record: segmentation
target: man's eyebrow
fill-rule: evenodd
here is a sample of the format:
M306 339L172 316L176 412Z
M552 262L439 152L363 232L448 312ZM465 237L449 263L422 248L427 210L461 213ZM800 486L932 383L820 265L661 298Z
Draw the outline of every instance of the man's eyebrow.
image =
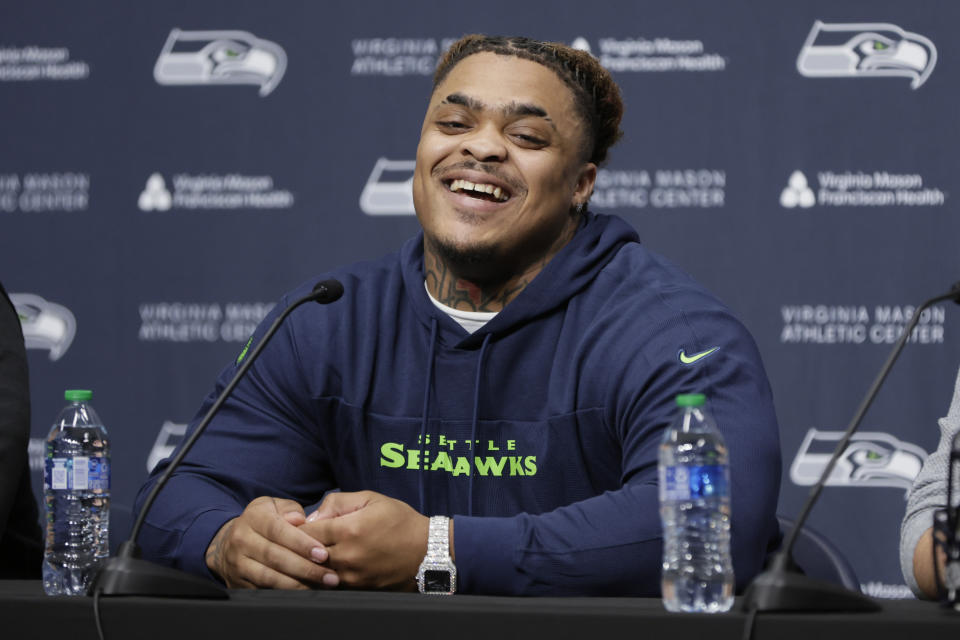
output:
M540 117L552 122L546 111L542 108L534 104L513 102L503 107L502 111L507 115L531 116Z
M486 107L482 102L474 98L465 95L461 93L455 93L448 96L441 102L445 104L454 104L466 107L471 110L480 111L484 110Z
M531 116L543 118L554 128L556 128L554 122L543 108L535 104L518 102L514 101L504 106L500 109L506 116ZM475 98L459 93L455 93L447 96L441 103L459 105L475 111L484 111L487 107L483 102Z

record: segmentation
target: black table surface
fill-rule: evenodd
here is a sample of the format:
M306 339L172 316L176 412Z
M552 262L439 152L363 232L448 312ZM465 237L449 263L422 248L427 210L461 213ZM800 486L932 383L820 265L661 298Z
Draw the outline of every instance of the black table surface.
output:
M658 599L626 598L521 598L462 595L439 597L400 593L333 591L301 592L271 591L231 591L229 600L211 601L137 597L101 598L100 603L105 638L182 639L241 638L336 638L390 640L403 638L456 640L514 638L574 638L581 640L607 638L740 639L747 616L736 608L729 613L714 615L671 614L664 611ZM919 638L960 631L960 614L930 602L881 600L882 611L875 613L770 613L757 616L754 638L820 640L862 638ZM40 581L0 581L0 639L49 638L97 639L92 597L45 597Z

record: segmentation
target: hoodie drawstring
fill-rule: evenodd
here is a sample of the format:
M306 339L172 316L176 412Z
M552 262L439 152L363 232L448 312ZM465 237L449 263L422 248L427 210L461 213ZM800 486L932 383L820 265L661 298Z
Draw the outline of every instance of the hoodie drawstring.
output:
M478 418L480 399L480 388L485 354L491 339L491 334L488 333L483 340L479 355L476 373L474 395L474 402L472 420L471 443L471 467L469 475L468 502L468 516L473 516L473 482L476 466L475 462L476 454L478 422Z
M428 354L425 389L424 393L420 439L420 446L422 451L426 446L426 440L430 394L432 383L434 358L435 354L438 324L436 318L431 318L430 348ZM419 512L424 515L427 515L425 511L426 507L424 473L424 466L421 461L418 477L418 484L420 504Z
M475 468L477 437L479 418L480 390L485 356L491 340L492 334L488 334L484 337L480 350L476 369L470 443L471 453L471 467L469 475L467 515L473 516L473 482ZM426 372L426 380L424 392L420 437L421 450L425 450L427 445L429 410L438 327L437 319L432 317L431 322L430 344ZM422 457L418 476L419 510L421 514L426 515L426 466L422 463Z

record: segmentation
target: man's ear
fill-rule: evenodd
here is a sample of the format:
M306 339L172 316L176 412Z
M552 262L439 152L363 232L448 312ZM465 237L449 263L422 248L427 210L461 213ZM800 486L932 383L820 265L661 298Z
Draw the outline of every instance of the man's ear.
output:
M589 162L583 164L578 174L576 186L573 196L573 205L586 204L592 194L596 180L597 174L597 166L593 163Z

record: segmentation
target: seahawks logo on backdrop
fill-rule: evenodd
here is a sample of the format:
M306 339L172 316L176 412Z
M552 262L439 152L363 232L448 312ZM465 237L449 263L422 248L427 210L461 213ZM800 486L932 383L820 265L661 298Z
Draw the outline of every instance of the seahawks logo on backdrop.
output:
M49 360L56 361L64 355L73 341L76 331L76 322L74 314L64 306L50 302L35 294L21 293L11 293L9 296L20 318L26 349L41 349L49 351Z
M906 31L896 25L888 23L825 23L818 20L814 24L799 54L796 65L800 74L807 77L906 77L911 79L911 88L916 89L926 82L936 65L937 51L933 43L924 36Z
M159 431L156 440L149 453L146 464L148 474L152 471L160 461L171 456L176 448L182 441L187 428L187 423L175 423L169 420L164 422Z
M390 160L381 157L377 161L361 193L359 204L362 211L368 215L415 215L412 187L416 162L411 160Z
M250 84L259 85L259 94L262 98L272 92L280 82L285 72L287 61L285 51L276 43L259 38L246 31L230 30L190 31L173 28L170 33L155 64L154 71L155 80L161 85L227 85Z
M830 486L894 487L909 490L920 470L927 454L921 447L882 432L862 432L853 435L826 482ZM806 435L790 468L790 478L796 485L809 486L818 482L838 442L842 439L844 431L819 431L812 427Z

